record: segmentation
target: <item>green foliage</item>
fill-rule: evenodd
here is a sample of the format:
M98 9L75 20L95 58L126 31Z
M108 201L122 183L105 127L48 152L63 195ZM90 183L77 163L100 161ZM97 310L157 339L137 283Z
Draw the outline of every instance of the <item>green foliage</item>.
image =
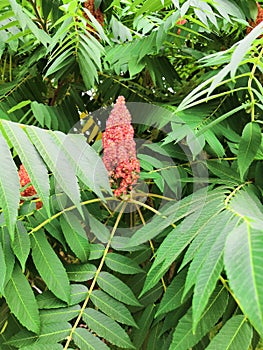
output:
M99 9L104 18L103 26L97 12L89 12L81 0L2 0L0 6L0 328L0 350L135 349L140 350L258 350L262 348L263 328L262 236L263 218L262 202L263 198L262 164L263 156L262 125L263 96L262 77L262 26L258 25L247 35L246 28L257 15L257 1L163 0L113 0L94 1L95 10ZM80 113L87 110L104 128L109 112L108 106L120 95L124 96L133 119L138 156L141 167L140 180L132 192L120 198L113 197L106 169L103 163L99 137L91 146L86 140ZM31 183L21 188L18 173L21 163L26 167ZM29 186L34 186L36 194L30 197L20 195Z

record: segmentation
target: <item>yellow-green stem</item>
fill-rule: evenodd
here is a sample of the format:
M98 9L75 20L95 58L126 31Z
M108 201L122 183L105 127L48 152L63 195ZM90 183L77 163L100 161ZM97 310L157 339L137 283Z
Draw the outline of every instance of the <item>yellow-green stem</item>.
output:
M71 330L70 334L67 339L67 341L65 345L64 350L67 350L69 346L72 339L72 337L81 319L87 305L90 298L90 296L95 286L98 277L104 264L105 259L111 244L113 238L116 231L121 218L126 206L126 203L124 202L122 207L119 213L112 231L107 244L105 248L104 253L101 260L94 277L86 298L83 304L79 314Z

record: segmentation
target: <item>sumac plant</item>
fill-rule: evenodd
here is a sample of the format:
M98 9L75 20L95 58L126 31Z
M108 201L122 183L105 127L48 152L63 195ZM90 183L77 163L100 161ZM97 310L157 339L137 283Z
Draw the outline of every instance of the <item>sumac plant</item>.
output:
M0 350L94 350L115 349L158 350L262 350L263 324L263 150L262 131L263 89L262 85L263 49L262 3L251 0L194 0L138 1L18 0L1 0L0 5L0 314Z

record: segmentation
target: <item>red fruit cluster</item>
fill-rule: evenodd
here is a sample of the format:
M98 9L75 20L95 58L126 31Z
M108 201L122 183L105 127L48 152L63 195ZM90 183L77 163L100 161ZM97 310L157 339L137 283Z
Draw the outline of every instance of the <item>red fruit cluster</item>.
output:
M254 28L260 23L263 21L263 8L261 8L260 4L257 2L258 13L255 21L250 20L249 22L250 26L246 28L246 34L249 34L253 29Z
M84 2L84 7L90 11L90 12L103 27L104 22L104 18L103 14L99 8L95 10L94 0L88 0ZM84 13L84 17L89 20L89 18L85 12ZM92 29L89 24L87 27L88 29Z
M139 177L140 169L140 163L136 156L136 145L134 139L134 130L131 124L131 116L125 104L125 98L119 95L106 123L106 129L102 137L103 146L104 150L103 161L110 177L111 184L114 189L114 195L118 197L123 194L127 194L127 191L132 189L132 185L136 184Z
M31 181L27 172L23 164L22 165L21 164L18 173L20 180L20 186L23 187L30 183ZM26 197L28 197L35 196L37 193L33 185L29 185L25 190L21 192L21 196ZM39 209L42 207L42 203L41 201L37 201L36 204L36 208ZM22 200L21 202L23 202Z

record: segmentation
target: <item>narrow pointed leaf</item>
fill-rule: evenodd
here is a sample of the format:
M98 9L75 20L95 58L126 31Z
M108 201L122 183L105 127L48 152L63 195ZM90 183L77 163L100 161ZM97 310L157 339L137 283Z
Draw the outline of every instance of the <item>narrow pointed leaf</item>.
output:
M8 137L14 147L27 171L30 179L33 185L44 206L48 213L50 213L49 196L49 189L50 191L48 172L42 160L37 151L23 130L18 124L10 122L3 121L3 126Z
M77 217L77 216L72 213L65 213L60 219L61 227L65 238L70 248L74 253L82 262L87 262L89 255L89 242L85 231Z
M85 184L100 197L103 198L103 193L102 195L101 188L107 190L110 194L111 191L109 183L108 174L104 165L101 158L97 153L86 141L85 137L81 134L70 134L66 135L60 132L50 132L50 134L57 144L63 147L65 153L73 167L77 175L81 181Z
M113 319L121 323L132 326L137 327L137 326L130 312L127 307L120 302L110 296L106 293L100 290L94 290L91 295L90 298L91 300L97 308Z
M40 321L38 309L36 300L32 290L26 278L23 274L20 268L17 263L14 269L10 280L7 284L4 291L4 295L7 303L12 313L16 316L20 323L24 326L29 330L35 333L39 333L40 329Z
M63 148L58 147L58 146L54 141L47 131L33 126L28 126L26 130L35 146L38 150L43 159L53 173L57 182L57 186L58 186L65 192L81 213L82 213L82 209L80 205L80 195L79 188L76 176L73 168L69 161L64 153Z
M252 330L247 321L244 315L236 315L226 322L226 323L220 331L212 340L206 350L216 350L220 349L235 350L247 350L249 349L252 337Z
M181 301L183 294L185 285L185 281L187 273L187 269L184 269L176 276L168 287L161 301L155 317L169 312L175 309L181 305Z
M114 298L128 305L140 306L142 304L140 304L130 288L123 282L121 280L107 272L101 272L98 277L98 278L97 282L100 288L109 294Z
M97 270L97 267L94 265L87 263L85 264L71 264L66 267L67 274L70 281L80 282L87 281L93 278Z
M261 143L261 129L259 125L255 122L251 122L247 124L246 125L242 133L242 136L239 144L239 148L237 157L241 180L243 181L245 173L254 159Z
M261 336L263 336L263 281L262 277L263 255L263 239L262 230L257 230L251 227L245 222L244 222L232 231L227 238L225 250L225 265L230 286L235 294L240 303L243 312L248 316L249 320Z
M144 270L139 267L133 260L125 256L119 254L113 253L108 253L106 257L105 262L106 266L113 270L114 271L119 272L123 274L131 274L144 273Z
M0 244L0 294L2 295L4 291L4 286L6 275L6 263L4 253L1 242Z
M83 314L83 319L90 329L91 329L96 333L114 345L124 348L135 349L131 342L129 337L122 327L110 318L95 309L87 308Z
M40 275L43 279L47 285L50 290L59 298L68 303L69 303L70 299L70 290L69 281L67 276L66 271L61 262L49 244L43 231L40 231L36 234L31 235L32 249L32 257L35 265Z
M86 329L82 328L77 328L73 334L73 339L76 344L80 349L81 350L98 350L96 349L105 350L110 349L108 346L95 336Z
M33 345L28 345L24 347L19 348L19 350L45 350L47 349L47 345L45 344L31 344ZM53 344L49 343L48 346L48 350L63 350L63 346L60 344Z
M24 226L22 221L18 221L16 227L15 233L14 240L12 243L12 248L21 265L23 272L25 269L25 264L30 252L31 245L30 244L30 239L27 231L25 227Z
M80 306L78 305L73 305L75 306L71 306L63 308L58 308L54 310L41 310L40 312L40 316L41 324L46 323L60 322L69 321L78 316L80 310Z
M57 298L53 293L49 291L45 291L41 294L39 294L36 298L38 305L39 309L56 309L58 308L72 306L78 304L83 301L86 297L88 292L88 288L85 286L81 284L71 284L70 287L70 303L69 305L64 302L60 299Z
M6 142L1 132L0 133L0 162L1 166L0 177L0 207L3 209L5 221L8 228L12 241L13 239L14 231L17 215L20 198L20 187L19 178L16 166L13 160L12 155Z

